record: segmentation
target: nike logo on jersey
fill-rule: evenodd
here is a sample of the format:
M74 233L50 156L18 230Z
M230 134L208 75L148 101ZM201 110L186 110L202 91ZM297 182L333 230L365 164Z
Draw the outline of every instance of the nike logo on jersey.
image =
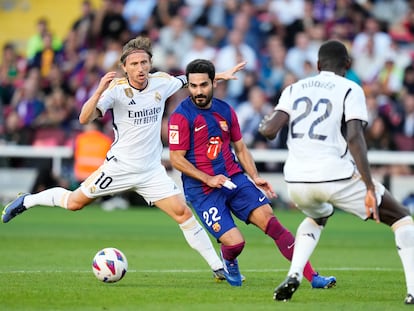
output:
M207 126L205 125L199 127L195 127L195 132L197 132L204 128L205 127Z
M259 197L258 201L259 199L259 202L263 202L264 201L266 197L264 195L263 197Z
M287 246L287 249L290 249L294 247L295 243L294 241L293 243Z

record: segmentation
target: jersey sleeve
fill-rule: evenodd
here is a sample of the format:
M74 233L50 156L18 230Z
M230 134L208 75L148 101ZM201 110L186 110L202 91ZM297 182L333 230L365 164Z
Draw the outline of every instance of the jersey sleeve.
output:
M165 83L166 89L165 88L165 93L166 97L169 97L175 93L182 88L186 86L187 82L186 76L178 76L176 77L164 72L158 72L154 74L151 76L157 77L163 79L167 79L167 83Z
M293 86L289 86L283 90L278 102L274 110L279 110L284 112L288 114L289 116L291 113L291 108L290 95L292 92L292 90Z
M188 120L182 114L174 113L170 116L168 128L169 146L170 150L189 150L190 146L190 128Z
M116 84L116 80L113 80L109 86L102 94L98 101L97 108L101 113L103 117L106 112L106 111L113 108L115 100L115 94L116 90L115 86Z
M231 126L230 131L231 141L235 142L240 140L241 138L242 140L242 135L239 122L238 121L237 115L234 109L230 106L231 112Z
M366 104L365 96L363 90L359 85L354 85L350 90L345 100L344 110L345 116L345 122L355 119L360 120L364 122L368 122L368 114Z

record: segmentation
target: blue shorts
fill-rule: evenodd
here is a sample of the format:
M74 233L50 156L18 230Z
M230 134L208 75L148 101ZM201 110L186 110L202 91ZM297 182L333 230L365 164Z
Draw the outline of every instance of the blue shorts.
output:
M248 224L249 222L248 218L253 210L265 204L270 204L270 200L266 196L254 183L243 174L237 174L231 177L231 181L238 186L236 189L230 190L224 187L215 189L207 195L197 200L190 202L193 208L208 231L218 240L223 234L236 226L232 215Z

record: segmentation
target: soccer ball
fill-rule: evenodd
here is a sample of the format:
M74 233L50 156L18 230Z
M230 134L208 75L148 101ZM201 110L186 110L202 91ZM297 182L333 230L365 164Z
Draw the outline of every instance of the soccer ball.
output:
M125 256L121 251L115 248L109 247L110 248L105 248L97 252L93 259L92 268L94 274L99 280L107 283L111 283L116 282L122 279L126 273L128 268L127 258Z

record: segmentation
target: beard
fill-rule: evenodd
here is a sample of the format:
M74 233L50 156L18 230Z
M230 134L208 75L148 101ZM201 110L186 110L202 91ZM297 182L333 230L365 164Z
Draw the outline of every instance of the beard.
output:
M191 96L191 98L193 102L197 107L202 108L209 108L213 95L212 91L209 95L200 94L196 96Z

